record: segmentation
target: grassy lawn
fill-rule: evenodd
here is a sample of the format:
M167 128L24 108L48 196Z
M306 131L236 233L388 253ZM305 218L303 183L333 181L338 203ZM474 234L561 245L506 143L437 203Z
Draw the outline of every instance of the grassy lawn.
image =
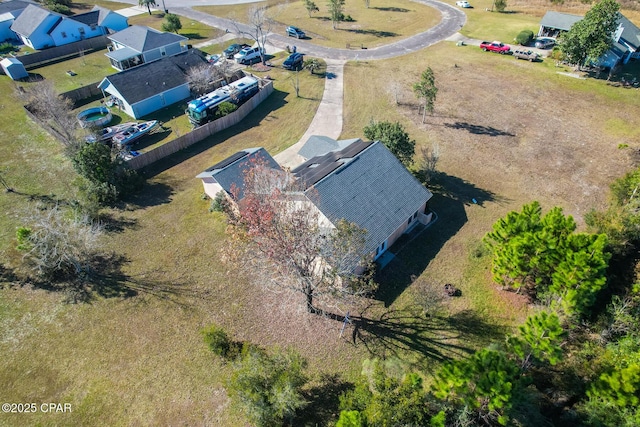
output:
M574 78L558 72L571 72L551 61L532 63L444 42L405 57L382 61L350 62L345 68L343 138L362 137L362 128L372 119L402 122L419 147L436 144L440 150L439 172L429 186L435 194L430 204L439 220L412 240L406 239L391 249L397 257L379 276L382 286L378 299L351 311L366 324L354 345L349 327L345 336L339 337L341 323L305 314L299 297L264 291L247 271L233 269L222 260L221 249L227 244L223 217L208 212L210 201L202 200L202 183L194 177L206 168L241 149L263 145L272 155L296 143L310 124L323 93L324 77L300 73L300 98L293 96L293 74L279 68L284 52L271 60L275 67L266 73L274 80L275 92L242 122L142 171L147 180L144 190L104 216L110 230L103 238L104 251L112 255L105 263L100 292L90 304L64 304L62 295L29 286L0 285L0 401L72 403L71 414L3 414L0 424L11 426L38 425L246 425L246 420L230 408L224 388L230 369L205 349L198 330L214 322L225 327L234 338L267 346L294 347L308 358L313 386L320 395L358 377L364 357L395 356L430 372L444 359L463 356L493 341L503 341L504 332L523 320L529 309L526 301L499 289L490 280L490 260L480 241L496 219L532 200L539 200L545 210L561 205L584 228L583 214L606 204L608 184L635 164L633 153L640 149L637 129L630 125L640 113L636 90L612 87L602 80ZM18 193L0 192L0 256L5 267L17 269L21 256L13 249L15 229L21 225L21 213L46 195L64 202L75 198L74 173L59 144L28 120L14 94L14 82L1 75L0 174ZM34 70L63 90L97 81L111 70L102 52ZM470 24L484 16L505 18L505 22L475 23L476 38L514 37L525 22L516 14L485 13L482 1L470 13ZM411 86L428 65L433 68L439 90L434 114L422 125ZM183 104L157 114L176 133L186 132ZM452 283L463 291L460 298L442 298L443 284ZM394 7L418 10L414 3L394 3ZM338 374L330 384L321 380L322 374ZM346 10L359 22L362 5L355 11ZM328 418L320 418L307 425L325 425ZM408 17L415 12L383 11ZM71 79L64 72L70 69L79 74ZM238 5L238 17L249 6Z
M211 39L216 38L224 34L224 31L184 17L180 16L180 18L182 25L182 29L177 33L188 38L191 43L196 43ZM129 18L129 24L147 26L158 30L162 30L162 24L164 20L164 12L160 11L153 11L151 15L147 13L136 15Z
M368 10L362 2L346 3L343 14L353 17L353 22L341 22L334 31L325 3L317 3L321 10L309 16L302 2L289 3L269 1L269 13L276 23L271 31L283 34L287 25L295 25L303 29L313 43L326 46L344 48L348 44L356 46L374 47L387 44L423 31L435 25L440 19L440 14L435 9L407 0L381 0L374 2ZM196 9L243 22L247 21L247 13L253 4L228 6L203 6Z

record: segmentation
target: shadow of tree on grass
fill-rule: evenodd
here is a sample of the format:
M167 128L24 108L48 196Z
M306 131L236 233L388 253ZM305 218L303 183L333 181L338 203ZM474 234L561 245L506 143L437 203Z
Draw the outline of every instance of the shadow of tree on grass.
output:
M399 34L392 32L388 31L384 31L369 29L340 29L338 30L357 34L371 35L379 38L394 37Z
M301 426L319 426L330 425L330 421L335 421L339 404L339 396L348 390L353 388L353 384L342 380L338 374L323 374L320 379L319 384L311 388L305 393L305 397L309 403L301 414L294 420L292 425Z
M444 126L449 128L467 130L469 133L479 135L486 135L495 137L498 136L515 136L514 134L504 131L488 126L484 126L463 122L456 122L452 123L445 123Z
M409 9L397 7L372 7L371 9L390 12L409 12Z

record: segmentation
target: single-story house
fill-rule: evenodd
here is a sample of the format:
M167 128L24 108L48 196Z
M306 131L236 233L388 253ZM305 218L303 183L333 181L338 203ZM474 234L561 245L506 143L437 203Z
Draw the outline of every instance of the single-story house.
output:
M107 55L113 67L121 71L160 59L164 57L175 55L183 52L187 50L186 43L189 39L177 34L162 32L148 27L137 25L133 25L108 37L112 42Z
M10 29L15 20L20 14L30 3L19 0L12 0L10 1L0 3L0 42L11 40L19 40L18 35Z
M138 119L165 107L181 101L191 96L187 75L188 71L193 67L207 63L201 52L195 49L191 49L181 54L164 58L105 77L98 86L105 96L110 95L118 107L132 117Z
M295 201L318 211L318 222L321 227L333 228L337 222L343 219L356 224L367 231L364 251L374 260L379 259L399 237L412 229L417 224L429 224L433 215L427 211L427 203L432 195L382 143L353 139L347 146L337 150L331 150L310 159L291 171L294 178L299 181L301 190L294 195ZM273 158L262 148L253 148L239 152L206 170L196 177L202 179L206 194L213 198L223 189L229 195L235 187L238 194L242 190L244 173L253 156L259 156L276 170L281 170ZM326 146L331 148L335 145L323 137ZM358 260L354 260L353 268L357 271Z
M29 4L15 20L10 29L15 32L25 45L38 50L56 46L60 46L86 39L108 34L109 28L99 24L101 11L95 8L89 12L69 16L65 16L32 4ZM114 16L108 19L118 28L122 27L122 19L115 17L116 12L111 12ZM103 10L102 15L108 15Z
M365 246L365 253L370 255L375 260L382 256L398 238L419 223L428 224L433 216L427 210L427 203L432 195L382 143L357 139L345 148L314 157L292 170L293 175L305 184L305 195L325 219L334 224L343 219L356 224L367 231Z
M640 29L620 13L617 28L613 35L613 45L598 61L598 65L607 68L612 68L620 62L625 64L632 58L640 58ZM553 37L557 37L562 33L570 30L572 26L583 18L582 16L552 11L547 11L541 21L538 36Z
M26 69L22 63L18 58L9 57L1 60L0 64L5 74L13 80L17 80L28 77L28 73Z
M277 170L281 169L278 164L263 147L245 149L236 153L229 157L217 163L195 177L201 179L203 184L205 193L213 200L218 193L222 191L227 195L241 200L243 196L242 192L245 172L250 167L250 163L258 159L270 168Z

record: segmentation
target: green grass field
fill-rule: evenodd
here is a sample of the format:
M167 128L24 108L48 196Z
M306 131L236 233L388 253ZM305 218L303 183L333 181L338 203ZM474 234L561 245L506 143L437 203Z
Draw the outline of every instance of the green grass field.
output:
M431 373L444 359L462 357L482 346L503 340L504 332L523 320L530 308L523 298L496 288L490 278L490 261L480 241L496 219L536 198L546 210L558 204L578 219L589 209L606 203L606 185L632 165L626 153L638 149L637 132L629 125L640 112L636 91L611 87L601 80L582 80L562 74L552 61L534 64L444 42L411 55L383 61L349 62L345 68L343 138L362 137L362 129L372 118L401 122L420 147L436 143L442 151L430 205L439 220L414 239L392 249L398 258L379 276L383 287L377 299L353 309L352 314L367 320L355 345L349 329L339 338L341 323L305 314L296 296L266 292L248 271L232 268L221 259L221 250L226 244L224 217L207 212L210 202L201 198L203 187L196 174L244 147L264 146L272 155L296 143L311 122L323 93L324 77L300 73L300 99L293 95L292 73L275 68L266 73L274 79L275 92L240 124L215 135L143 171L148 181L141 192L104 215L111 229L103 238L104 251L111 255L105 263L100 292L89 304L66 304L63 295L11 281L11 272L19 273L20 255L14 248L16 227L20 226L22 212L47 195L64 203L75 198L75 175L59 144L27 119L14 93L15 84L1 75L0 174L17 192L0 194L0 258L6 270L0 288L0 394L1 402L72 403L72 413L1 414L0 425L128 426L133 425L246 425L246 420L231 407L224 388L230 369L205 348L198 330L214 322L224 327L234 338L266 346L294 347L308 359L313 388L323 396L358 377L363 358L398 356L407 364ZM34 71L55 82L59 90L98 80L105 69L98 53ZM480 38L504 38L534 18L485 12L481 2L469 14L470 35ZM439 90L434 114L422 125L411 86L428 65L434 69ZM441 290L444 283L453 283L463 291L461 298L444 299ZM307 414L306 425L325 425L331 417ZM168 122L181 113L179 106L166 113ZM64 76L68 68L79 74L72 79ZM322 380L323 374L338 376L329 383ZM285 58L283 53L272 60L276 66ZM475 22L490 15L492 22ZM186 130L174 121L172 129ZM321 408L331 414L337 407Z

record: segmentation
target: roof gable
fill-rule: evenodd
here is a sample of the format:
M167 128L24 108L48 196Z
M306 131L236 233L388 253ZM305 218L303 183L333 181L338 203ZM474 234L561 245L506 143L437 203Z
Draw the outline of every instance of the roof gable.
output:
M330 152L342 150L354 142L358 141L360 139L338 140L325 136L313 135L312 134L298 152L299 155L306 159L310 159L317 156L323 155Z
M359 141L342 150L311 159L293 170L294 175L307 183L307 196L333 224L342 219L352 222L367 231L365 247L366 253L371 253L383 242L387 239L427 201L432 197L431 193L417 181L395 156L381 142L367 142ZM325 169L320 174L313 171Z
M198 50L191 49L183 53L148 63L105 77L99 87L105 87L104 82L108 81L123 96L125 101L131 105L151 97L187 83L186 75L188 70L195 66L207 63Z
M32 4L29 4L17 18L12 25L11 28L14 32L18 33L26 37L30 37L48 17L52 16L57 17L57 19L52 27L54 27L63 19L61 15L55 13ZM51 30L49 27L46 32Z
M197 176L197 178L205 178L210 177L214 179L229 195L235 187L239 193L234 195L241 199L243 198L243 186L245 171L250 167L249 163L255 159L259 159L265 162L268 167L277 171L281 171L280 167L277 163L265 149L261 147L245 149L236 153L212 166Z
M620 38L628 44L637 52L640 47L640 28L639 28L624 16L620 14L619 23L623 28Z
M171 33L162 32L148 27L137 25L133 25L108 37L113 41L131 48L141 53L164 46L188 40L186 37Z

